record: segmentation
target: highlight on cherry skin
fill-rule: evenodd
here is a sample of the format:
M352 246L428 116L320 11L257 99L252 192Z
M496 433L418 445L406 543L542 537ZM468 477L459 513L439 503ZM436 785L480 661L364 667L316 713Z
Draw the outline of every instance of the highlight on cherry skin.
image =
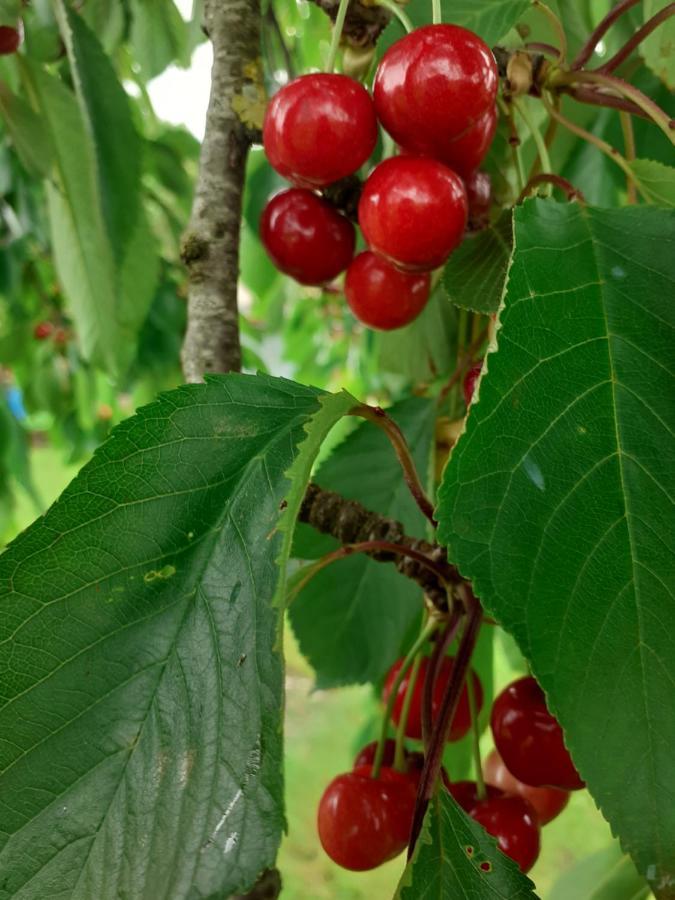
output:
M345 281L345 297L353 313L359 320L373 329L384 330L396 329L412 322L425 307L429 297L431 280L428 272L415 273L402 271L386 260L368 250L355 257L347 271Z
M511 774L497 750L493 749L485 759L483 765L483 773L487 786L498 788L508 794L517 794L529 802L536 814L540 826L547 824L557 817L567 806L571 794L567 791L551 787L535 787L524 783Z
M537 860L540 850L540 831L535 812L527 801L520 796L504 794L500 796L493 796L477 803L470 811L471 817L485 828L487 832L496 838L500 850L516 862L523 872L528 872Z

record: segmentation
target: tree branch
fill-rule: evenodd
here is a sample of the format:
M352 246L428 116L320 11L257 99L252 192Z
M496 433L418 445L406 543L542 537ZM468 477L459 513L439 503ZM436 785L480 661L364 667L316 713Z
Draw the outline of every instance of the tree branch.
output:
M260 0L206 0L205 27L213 46L213 60L211 90L197 184L190 222L182 243L181 256L188 270L188 326L182 352L183 375L188 382L201 381L204 373L238 370L241 365L237 301L237 285L239 270L239 235L246 161L252 130L260 127L265 103L260 62Z
M357 0L353 0L348 9L342 36L354 47L371 47L375 45L380 35L391 19L391 15L385 8ZM312 0L321 9L334 21L336 17L339 4L339 0Z

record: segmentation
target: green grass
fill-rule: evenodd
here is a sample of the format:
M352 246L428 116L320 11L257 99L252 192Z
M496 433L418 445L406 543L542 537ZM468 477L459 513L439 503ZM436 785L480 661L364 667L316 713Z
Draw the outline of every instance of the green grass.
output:
M321 793L331 778L350 767L362 728L379 710L369 687L355 687L327 692L313 692L312 672L298 650L292 635L287 628L286 641L287 672L286 729L286 766L288 834L283 841L278 862L284 881L283 900L385 900L392 897L403 868L402 857L370 873L349 873L333 864L322 851L316 834L315 815ZM574 793L566 812L544 829L541 856L531 874L539 895L544 900L558 876L581 859L608 844L611 839L609 828L586 791ZM32 451L34 479L46 506L55 500L78 469L64 465L60 453L51 447ZM496 678L499 687L516 674L500 642L496 642ZM18 528L25 528L36 515L30 499L20 495L15 513ZM481 741L484 753L489 750L489 734Z

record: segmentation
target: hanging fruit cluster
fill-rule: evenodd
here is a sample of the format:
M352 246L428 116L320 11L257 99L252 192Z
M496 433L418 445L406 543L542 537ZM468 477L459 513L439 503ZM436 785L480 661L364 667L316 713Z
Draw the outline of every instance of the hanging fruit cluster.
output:
M490 48L473 32L457 26L436 24L418 29L391 46L378 66L371 96L361 84L344 75L322 73L303 75L282 88L269 103L263 127L263 142L269 163L294 186L269 199L260 224L262 242L278 268L304 285L323 285L346 270L344 293L353 313L369 327L387 330L407 325L423 310L430 293L432 271L442 266L464 237L469 215L484 218L490 199L489 177L477 170L489 148L496 128L497 67ZM369 159L377 143L378 121L399 147L398 154L378 163L364 182L358 206L358 222L368 249L355 256L356 238L354 225L320 194L321 190L354 173Z
M540 828L554 819L566 807L570 792L584 787L564 744L560 725L547 709L544 695L534 678L527 676L512 683L496 698L491 713L491 726L495 747L478 771L478 781L451 781L445 769L441 769L441 790L448 790L459 806L496 838L500 850L514 860L525 873L532 868L540 852ZM365 746L356 757L352 771L338 776L327 786L318 808L318 832L325 851L337 864L352 870L372 869L400 854L409 842L418 791L425 758L422 752L410 752L403 744L403 737L417 741L422 737L423 697L431 661L425 657L417 668L416 679L401 659L394 664L386 679L382 697L398 730L397 739L382 739ZM474 727L483 704L483 690L478 676L472 669L469 674L473 698L464 683L448 734L449 742L460 740ZM431 687L431 727L435 722L452 676L454 659L446 656L439 666Z

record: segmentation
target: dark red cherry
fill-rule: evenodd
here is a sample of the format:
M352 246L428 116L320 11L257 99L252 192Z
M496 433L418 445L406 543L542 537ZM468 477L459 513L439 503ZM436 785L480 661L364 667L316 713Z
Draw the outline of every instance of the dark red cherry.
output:
M492 106L466 131L458 137L444 144L443 154L437 153L436 157L464 178L470 175L483 161L492 143L497 125L497 116L496 107Z
M47 321L43 321L36 324L33 330L33 335L36 340L43 341L52 335L54 328L53 324Z
M466 781L452 782L444 778L443 783L446 788L458 804L465 812L469 813L480 801L478 793L478 784L474 781ZM487 798L490 799L502 796L502 791L491 785L486 784L486 788Z
M327 202L310 191L302 189L289 189L276 195L269 200L261 216L260 229L261 239L269 255L279 269L303 284L320 285L333 279L349 265L354 253L355 235L354 226Z
M549 787L534 787L523 783L510 773L496 749L488 755L483 765L484 777L487 783L501 789L504 793L519 795L529 802L536 814L540 826L547 824L559 815L568 803L569 797L569 792Z
M362 748L357 755L353 764L354 769L364 765L372 765L374 761L378 745L378 741L373 741ZM394 739L387 739L385 742L382 764L385 767L392 767L394 763L396 743Z
M484 827L486 831L497 839L499 849L517 863L523 872L528 872L534 864L539 854L540 846L540 832L535 813L530 805L522 797L504 795L491 798L479 803L471 810L470 815Z
M385 160L376 167L365 182L359 204L359 221L365 238L373 251L401 268L414 271L424 271L439 267L462 240L467 222L468 206L464 185L458 175L434 159L406 156L401 156Z
M486 172L478 170L471 173L468 177L464 178L464 182L467 195L469 210L469 228L478 230L488 223L492 196L492 188L490 175Z
M21 42L21 36L19 31L15 27L4 25L0 25L0 55L9 55L16 52Z
M345 297L354 314L360 321L374 329L391 330L406 325L416 318L427 303L430 291L430 275L425 272L419 273L403 272L384 259L368 250L355 257L347 271L345 282Z
M373 104L369 94L361 84L344 75L317 73L300 76L281 89L272 99L267 108L263 126L263 142L269 163L283 176L301 187L319 187L327 185L355 172L371 155L377 139L377 123Z
M465 401L467 407L471 404L476 384L480 376L482 369L482 361L473 365L466 373L463 383L463 393Z
M327 787L320 801L317 820L319 836L324 850L337 863L347 869L361 871L374 868L399 854L407 844L415 802L415 789L407 778L391 769L383 768L378 779L371 778L371 766L362 766L352 772L339 775Z
M556 719L548 711L543 692L533 677L528 676L513 682L495 700L491 716L491 725L496 747L510 773L526 784L539 787L544 786L556 787L565 790L581 789L585 786L576 769L564 744L562 730Z
M391 46L383 57L376 74L373 93L378 118L397 143L409 150L445 161L449 145L467 132L495 104L498 84L498 70L490 48L474 33L456 25L431 25L417 29Z
M429 659L424 657L420 666L413 693L405 732L408 737L418 739L422 738L422 727L421 716L424 679L428 675ZM459 702L452 722L448 740L452 742L461 739L471 727L470 709L466 683L462 689ZM450 680L454 661L453 657L444 657L434 685L432 696L432 718L437 716ZM406 675L400 684L392 712L392 720L398 725L410 677ZM387 676L383 691L383 700L387 701L394 681L402 665L401 659L392 666ZM481 684L476 674L472 671L473 684L477 710L479 713L483 703L483 693Z

